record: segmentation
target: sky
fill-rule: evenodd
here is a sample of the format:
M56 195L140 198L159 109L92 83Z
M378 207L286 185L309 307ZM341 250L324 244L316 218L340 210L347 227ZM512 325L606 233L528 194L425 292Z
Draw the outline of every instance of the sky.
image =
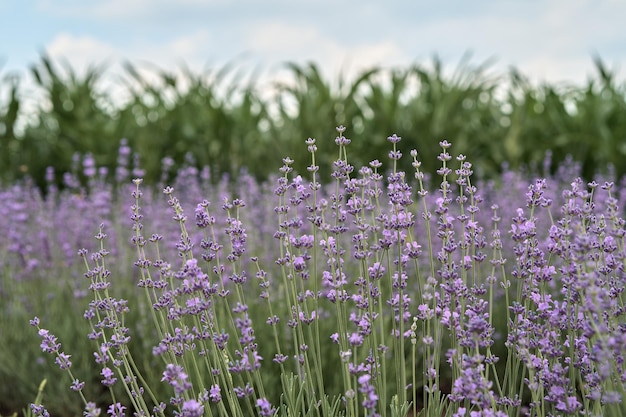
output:
M471 62L479 64L493 58L492 71L505 72L513 66L534 81L583 83L596 73L592 57L599 55L608 67L623 75L626 62L626 0L391 0L381 1L357 0L0 0L0 78L10 74L27 74L29 66L38 63L43 52L54 59L66 59L76 71L81 71L90 65L106 63L113 73L124 61L171 70L185 66L198 71L232 62L236 68L261 73L261 79L279 76L286 62L315 62L329 78L354 75L361 70L379 66L386 68L430 63L436 54L447 68L455 69L464 54L471 53Z

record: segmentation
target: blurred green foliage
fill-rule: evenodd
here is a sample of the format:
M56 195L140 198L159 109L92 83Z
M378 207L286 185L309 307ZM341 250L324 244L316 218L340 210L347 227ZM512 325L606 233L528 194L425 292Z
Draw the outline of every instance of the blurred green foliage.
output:
M403 153L415 147L422 155L424 170L432 172L437 168L438 141L447 139L473 162L477 174L488 177L497 174L505 161L510 167L541 166L547 151L552 153L552 170L569 155L581 163L586 177L612 166L621 177L626 171L626 83L618 80L599 58L594 59L597 74L584 85L536 85L513 68L508 74L493 75L488 62L474 66L465 57L454 71L447 71L436 57L431 64L384 70L371 67L352 79L342 76L335 80L325 79L316 65L287 64L292 80L271 86L241 81L231 65L198 74L184 68L176 73L153 69L151 76L128 63L118 84L127 100L116 99L110 89L100 88L107 71L102 67L91 67L79 75L68 63L56 63L44 55L30 70L36 85L36 108L26 111L20 88L24 79L10 74L1 78L5 99L0 104L0 179L8 182L27 175L43 186L46 168L52 165L57 173L71 171L73 154L92 154L98 166L106 166L112 174L121 138L127 138L132 151L139 155L147 183L161 179L163 157L172 157L175 171L190 155L197 166L209 166L215 179L226 173L234 177L244 168L260 179L276 172L284 155L296 160L295 168L303 173L310 162L304 141L309 137L318 138L321 173L335 158L336 149L328 139L335 136L334 127L341 124L349 128L351 159L356 166L387 154L386 137L394 133L403 137ZM409 158L405 158L405 169L411 171Z

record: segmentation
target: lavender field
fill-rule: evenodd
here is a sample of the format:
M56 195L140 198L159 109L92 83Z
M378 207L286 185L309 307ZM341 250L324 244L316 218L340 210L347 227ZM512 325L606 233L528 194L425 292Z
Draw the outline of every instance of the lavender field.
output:
M169 175L170 160L164 159L160 184L142 184L142 170L123 141L114 173L97 166L90 155L76 156L72 173L48 172L44 191L27 179L0 187L0 414L34 416L391 416L626 416L625 238L626 183L610 175L585 182L578 164L563 162L555 174L540 178L532 171L506 169L494 180L474 179L474 166L447 141L439 141L440 155L400 151L401 137L388 136L388 153L364 166L351 166L349 133L340 125L335 138L302 139L309 154L306 171L295 172L289 155L275 155L275 175L262 183L244 172L235 179L214 177L190 164ZM338 155L329 173L319 169L316 158L319 146ZM433 177L421 171L422 159L441 166ZM400 171L400 161L412 161L413 171Z

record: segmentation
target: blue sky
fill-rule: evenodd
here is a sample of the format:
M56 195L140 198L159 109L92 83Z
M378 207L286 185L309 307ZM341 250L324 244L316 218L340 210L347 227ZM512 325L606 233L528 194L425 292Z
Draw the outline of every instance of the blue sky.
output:
M480 63L489 58L495 58L494 71L505 71L512 65L535 80L584 82L589 74L594 74L592 57L597 54L612 68L618 68L623 75L626 58L626 0L416 0L410 1L318 0L0 0L0 78L10 72L26 73L27 67L37 62L42 50L54 58L64 57L78 70L106 60L113 69L125 60L137 63L148 62L165 69L174 69L184 63L195 70L232 61L242 68L259 68L265 77L278 74L282 63L314 61L332 78L341 70L349 75L374 65L395 66L430 62L434 54L439 55L446 66L453 69L465 52L472 52L472 62Z

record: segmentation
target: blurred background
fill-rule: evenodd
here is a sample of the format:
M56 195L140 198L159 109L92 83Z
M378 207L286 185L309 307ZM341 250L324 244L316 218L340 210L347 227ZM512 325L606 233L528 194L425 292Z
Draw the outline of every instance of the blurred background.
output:
M346 125L354 165L386 157L386 137L394 133L403 137L403 152L417 147L428 171L436 167L437 142L446 138L474 162L478 175L497 175L504 162L515 168L541 166L548 150L552 159L549 170L569 156L582 163L586 176L612 165L619 174L626 172L626 111L623 63L626 57L626 32L622 24L626 11L626 2L619 0L473 1L358 1L96 0L87 2L75 0L1 0L0 51L0 179L6 183L28 176L43 186L49 165L58 173L70 171L87 155L112 173L123 137L151 182L163 175L163 159L171 173L184 162L209 167L215 179L226 173L235 178L244 168L261 179L276 171L284 155L296 159L296 168L302 171L309 164L304 139L317 137L322 168L334 158L334 126Z

